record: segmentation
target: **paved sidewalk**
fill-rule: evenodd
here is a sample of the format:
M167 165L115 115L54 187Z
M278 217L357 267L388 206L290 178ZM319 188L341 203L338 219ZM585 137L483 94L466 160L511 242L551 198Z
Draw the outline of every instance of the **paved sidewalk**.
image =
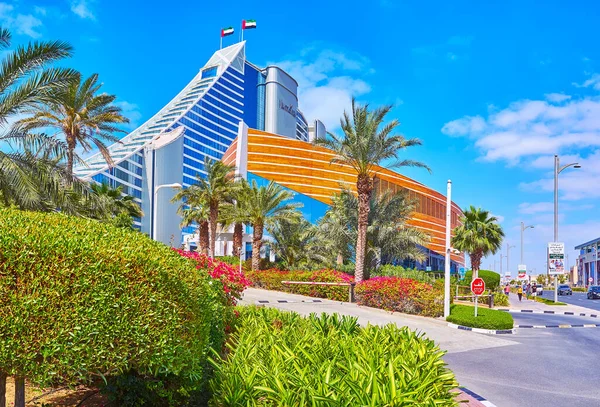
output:
M510 293L509 297L510 309L524 310L545 311L565 312L569 312L591 314L600 314L597 310L570 304L561 306L557 305L549 305L532 300L527 300L524 295L521 302L520 300L519 302L517 294ZM498 306L497 309L505 309L508 307Z
M375 325L382 325L393 323L399 326L406 326L413 330L421 332L434 341L444 350L450 353L491 348L516 344L516 342L508 339L449 328L448 323L442 319L429 318L398 313L393 313L378 309L360 306L345 302L338 302L324 299L314 302L315 298L299 295L253 288L247 288L244 292L240 304L249 305L263 305L296 312L303 315L308 315L312 313L338 313L358 317L358 322L362 325L370 324Z

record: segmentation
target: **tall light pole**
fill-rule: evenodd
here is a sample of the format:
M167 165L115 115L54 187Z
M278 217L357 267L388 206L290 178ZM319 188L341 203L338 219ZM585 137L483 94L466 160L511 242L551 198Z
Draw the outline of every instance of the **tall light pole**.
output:
M572 166L572 167L578 169L582 167L577 163L570 163L560 167L560 161L558 155L554 155L554 243L558 242L558 177L561 172L566 169ZM558 294L557 285L558 278L559 277L555 276L554 285L554 301L558 303Z
M446 242L445 264L444 299L444 318L448 317L450 314L450 271L451 261L450 257L451 251L451 190L452 184L451 180L447 180L447 191L446 214Z
M154 191L153 210L152 232L152 236L153 240L156 240L157 234L157 213L158 215L157 206L158 206L157 202L157 198L159 190L163 188L182 188L182 185L178 183L173 183L171 184L165 184L157 186Z
M503 263L503 257L505 257L501 252L500 254L500 275L503 275L502 267Z
M521 222L521 239L520 243L521 243L520 263L521 264L523 264L524 260L523 258L524 256L524 238L523 240L524 231L529 228L534 228L534 226L533 225L525 226L524 222Z
M509 258L511 248L515 248L515 246L513 244L512 246L508 243L506 244L507 248L507 253L506 257L507 261L507 272L510 272L510 265L509 261L510 257Z

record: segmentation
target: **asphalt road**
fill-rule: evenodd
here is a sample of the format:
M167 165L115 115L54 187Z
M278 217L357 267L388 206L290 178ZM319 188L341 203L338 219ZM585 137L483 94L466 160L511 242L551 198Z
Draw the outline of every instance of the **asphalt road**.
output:
M585 292L573 292L573 295L566 295L558 296L559 301L574 305L576 305L600 311L600 299L596 300L588 300ZM554 291L545 290L542 296L548 299L554 300Z
M458 378L460 384L484 396L498 407L524 406L600 406L600 388L596 384L598 369L595 362L600 344L600 328L550 328L548 329L519 329L516 334L509 336L516 345L448 354L444 358ZM597 319L589 318L538 314L512 314L516 324L533 325L598 323Z

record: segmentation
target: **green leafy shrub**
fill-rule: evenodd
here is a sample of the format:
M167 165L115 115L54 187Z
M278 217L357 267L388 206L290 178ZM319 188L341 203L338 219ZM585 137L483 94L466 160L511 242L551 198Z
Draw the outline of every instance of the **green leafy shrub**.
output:
M296 314L267 308L243 307L237 330L231 337L226 358L214 357L215 374L210 384L213 396L209 405L222 407L237 406L349 406L455 406L453 390L457 384L452 372L447 369L442 359L443 353L432 341L404 327L399 329L396 325L359 327L356 318L323 315L304 318Z
M181 400L192 392L201 392L210 371L207 358L211 348L221 349L224 343L226 318L233 313L233 307L229 307L221 283L166 246L151 240L139 232L114 227L105 223L53 213L38 213L4 209L0 213L0 370L14 376L21 376L39 385L90 382L102 375L111 380L134 370L136 376L153 381L163 381L157 386L170 390L171 405L182 405ZM155 401L152 405L162 405L164 401ZM117 405L129 405L121 399Z
M451 307L450 315L445 319L449 322L459 325L476 328L480 328L494 330L513 329L513 317L507 312L480 307L478 309L478 317L474 316L474 306L454 304Z
M571 288L573 292L587 292L587 289L584 287L573 287Z
M338 271L326 269L314 271L291 271L276 269L254 271L250 270L245 272L246 278L249 279L254 287L287 292L321 298L326 298L338 301L348 301L349 288L344 286L304 285L292 285L282 284L282 281L325 282L332 282L347 283L353 281L353 277L344 273Z
M478 270L478 277L483 279L486 285L486 289L494 291L499 287L500 281L500 275L494 271L486 270ZM470 285L472 278L472 271L470 270L466 272L464 280L464 285Z
M435 289L429 284L406 278L392 277L375 277L362 282L356 286L356 299L358 304L392 311L436 317L443 314L443 287L437 284Z
M435 280L434 275L431 273L415 269L407 269L401 266L387 265L383 265L372 272L372 276L393 277L398 277L407 278L415 280L432 284Z
M494 306L510 306L508 296L504 294L496 292L495 294L494 292Z

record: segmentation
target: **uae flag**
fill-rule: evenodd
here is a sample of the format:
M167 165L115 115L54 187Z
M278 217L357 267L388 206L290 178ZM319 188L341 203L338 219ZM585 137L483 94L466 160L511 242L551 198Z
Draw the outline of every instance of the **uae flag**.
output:
M242 23L242 29L254 29L257 27L256 22L255 20L243 20Z
M229 36L230 35L234 34L234 29L233 27L229 27L221 30L221 37Z

